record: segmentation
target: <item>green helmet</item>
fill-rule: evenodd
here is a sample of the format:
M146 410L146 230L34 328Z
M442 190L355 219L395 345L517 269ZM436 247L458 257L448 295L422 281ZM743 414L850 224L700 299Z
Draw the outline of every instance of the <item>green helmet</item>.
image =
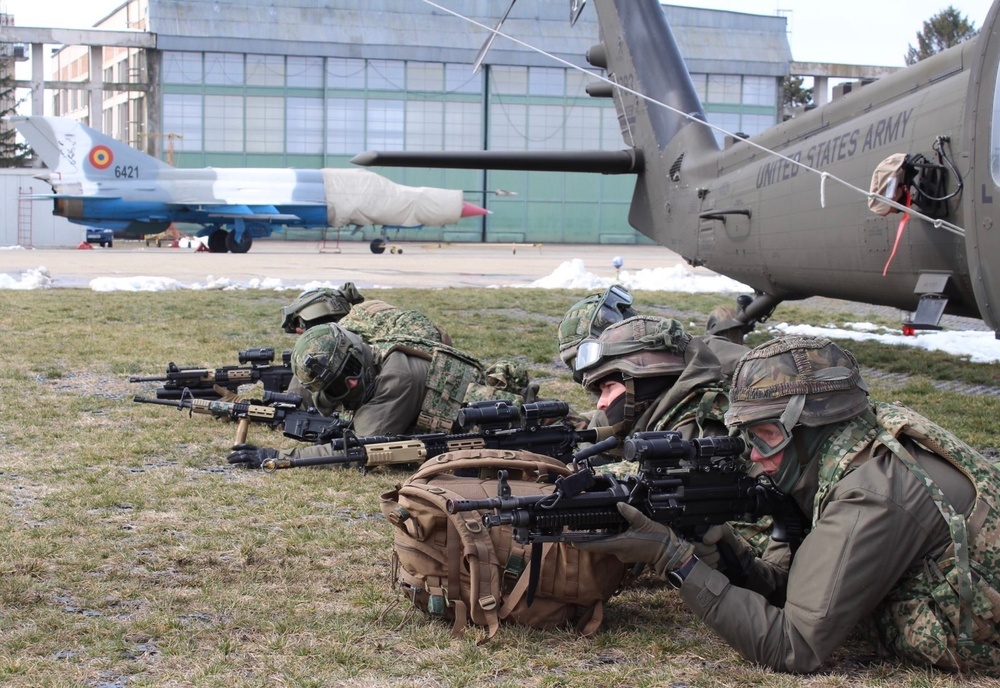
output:
M328 405L340 403L347 409L357 409L377 374L373 350L357 335L333 323L325 323L311 328L299 337L292 351L291 364L293 372L306 389L318 395L322 395ZM347 382L352 379L356 384Z
M862 413L868 406L868 391L861 377L858 363L852 354L821 336L789 336L764 343L743 356L736 368L730 393L730 406L725 415L725 425L738 427L763 421L777 421L788 433L797 424L814 427L836 423Z
M564 363L573 370L578 346L584 339L598 337L609 325L638 314L631 308L633 298L626 287L619 285L613 285L604 291L593 293L575 304L566 312L560 325L558 336L559 354Z
M706 334L720 336L742 345L746 333L749 329L747 325L736 318L738 312L735 308L727 306L715 307L706 320Z
M582 374L582 383L588 390L596 393L602 379L613 373L619 373L628 378L643 378L679 374L685 370L686 365L684 352L691 337L685 333L681 324L677 320L648 316L634 316L608 326L597 339L587 339L579 345L576 360L576 371Z
M290 304L281 309L282 321L281 326L283 331L293 333L306 330L316 325L328 322L337 322L350 311L353 305L365 301L363 297L352 282L347 282L340 288L315 288L304 291Z

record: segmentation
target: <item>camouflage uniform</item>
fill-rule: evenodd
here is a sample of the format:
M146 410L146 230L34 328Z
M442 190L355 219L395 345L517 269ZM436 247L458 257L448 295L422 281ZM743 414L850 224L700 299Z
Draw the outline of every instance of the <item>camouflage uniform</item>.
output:
M854 357L822 337L788 337L759 346L743 359L734 377L727 423L742 430L756 422L783 423L790 433L774 479L811 517L813 527L795 554L794 567L782 566L741 553L748 578L740 588L701 561L685 577L680 594L694 612L747 658L779 671L815 672L861 621L874 621L885 650L898 657L946 668L1000 667L1000 637L996 625L1000 610L1000 522L987 501L1000 490L1000 474L986 459L942 428L905 407L869 402Z
M583 385L593 393L598 393L601 382L612 376L622 379L626 387L625 433L655 430L670 430L680 432L685 439L697 437L729 434L722 420L728 405L723 365L704 339L687 335L678 321L647 316L635 316L607 327L596 341L600 345L626 345L631 342L647 342L643 348L625 353L604 355L597 364L583 370ZM637 381L645 378L663 379L655 397L644 400L636 398Z
M369 300L355 306L343 317L338 321L339 325L359 335L367 342L389 339L398 335L416 337L450 346L452 341L449 335L440 328L424 314L416 310L402 309L380 300Z
M318 411L328 415L343 408L353 412L353 432L359 436L380 435L404 435L443 431L449 431L470 386L484 383L482 368L476 359L441 343L420 338L400 336L364 343L358 335L335 324L326 324L311 329L298 340L292 356L292 366L301 382L314 393ZM338 369L326 382L321 378L325 367L343 369L350 364L360 380L358 392L345 394L338 382L343 375ZM332 446L325 444L280 451L281 457L306 457L327 456L334 452ZM340 363L346 357L349 364Z

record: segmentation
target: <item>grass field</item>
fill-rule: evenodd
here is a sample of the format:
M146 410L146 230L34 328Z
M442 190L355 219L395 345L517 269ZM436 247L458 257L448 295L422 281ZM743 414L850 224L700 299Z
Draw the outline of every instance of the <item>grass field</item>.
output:
M353 471L296 469L269 474L230 467L225 462L235 426L165 408L131 403L131 396L156 386L128 384L127 376L161 374L167 362L214 367L236 364L236 351L255 346L291 347L293 339L279 332L279 309L294 293L232 292L105 293L63 290L0 293L0 506L0 686L485 686L1000 686L996 678L954 675L878 662L864 637L853 637L824 672L806 678L772 673L745 662L685 609L675 593L646 579L611 600L603 629L593 638L507 626L483 646L477 629L452 641L449 626L413 611L390 585L391 533L379 510L378 495L407 477L401 469L363 475ZM561 315L581 294L560 291L447 289L370 291L365 295L424 311L451 333L456 345L484 359L515 355L529 364L546 397L564 398L583 409L593 402L572 381L556 355L555 330ZM902 373L888 388L871 369L873 397L907 403L985 451L995 452L1000 397L939 391L932 384L939 377L995 386L1000 366L975 364L942 354L846 342L859 358ZM637 296L638 311L675 317L698 331L710 309L729 297L656 293ZM813 310L806 301L793 314L805 322L835 322L851 316ZM282 435L251 427L250 440L268 446L291 446ZM768 338L762 331L751 336L752 345Z

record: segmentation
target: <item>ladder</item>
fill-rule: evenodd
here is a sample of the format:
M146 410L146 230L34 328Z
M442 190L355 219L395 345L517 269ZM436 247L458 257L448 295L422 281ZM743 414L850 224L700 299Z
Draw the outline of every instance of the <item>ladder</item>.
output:
M24 248L33 248L32 227L33 209L31 197L31 189L26 190L19 186L17 213L17 244Z

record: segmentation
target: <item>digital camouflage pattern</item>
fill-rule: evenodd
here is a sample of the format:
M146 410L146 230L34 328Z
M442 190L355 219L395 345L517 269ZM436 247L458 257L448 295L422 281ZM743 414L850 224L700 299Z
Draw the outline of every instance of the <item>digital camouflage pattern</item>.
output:
M952 669L1000 668L1000 515L991 503L1000 492L1000 470L952 434L904 406L876 402L873 406L874 414L865 413L844 423L820 450L819 487L816 495L813 519L818 520L832 487L851 471L858 456L877 443L883 444L920 478L951 528L953 544L937 562L928 560L900 579L875 613L875 623L884 648L901 659ZM976 487L976 500L969 518L956 517L950 503L897 440L897 436L908 436L961 470Z
M377 339L370 342L380 361L395 351L426 358L430 363L425 385L424 399L416 424L418 428L425 428L430 432L449 432L453 427L458 411L466 400L470 385L485 385L485 378L481 364L475 359L467 354L440 342L419 337L395 335L386 339Z
M450 344L451 338L439 328L425 315L418 311L399 308L384 301L370 300L356 306L338 322L341 326L359 335L367 342L408 336L440 343Z
M627 290L620 285L614 285L604 291L591 294L575 304L565 313L558 330L558 345L560 358L573 370L573 363L579 343L585 339L599 336L600 332L615 321L638 315L630 306L631 300L627 303L616 298L615 291L619 292L619 296L628 294ZM611 312L602 316L600 312L605 306Z
M353 305L362 303L365 299L352 282L346 282L339 288L318 288L304 291L290 304L281 309L283 331L294 334L299 330L306 330L316 325L328 322L337 322L351 311Z
M838 422L862 412L868 406L867 389L861 378L859 366L853 355L824 337L789 336L767 342L746 353L737 366L729 393L730 403L725 419L727 426L742 426L754 421L779 419L792 402L803 404L800 414L792 420L807 426L825 425Z
M325 367L332 373L337 373L347 367L348 359L353 359L351 368L368 379L374 378L374 363L370 354L364 350L364 345L356 335L334 323L328 323L312 327L299 337L292 351L291 366L295 375L305 388L314 393L319 392L325 385L306 362L310 355L325 360Z

